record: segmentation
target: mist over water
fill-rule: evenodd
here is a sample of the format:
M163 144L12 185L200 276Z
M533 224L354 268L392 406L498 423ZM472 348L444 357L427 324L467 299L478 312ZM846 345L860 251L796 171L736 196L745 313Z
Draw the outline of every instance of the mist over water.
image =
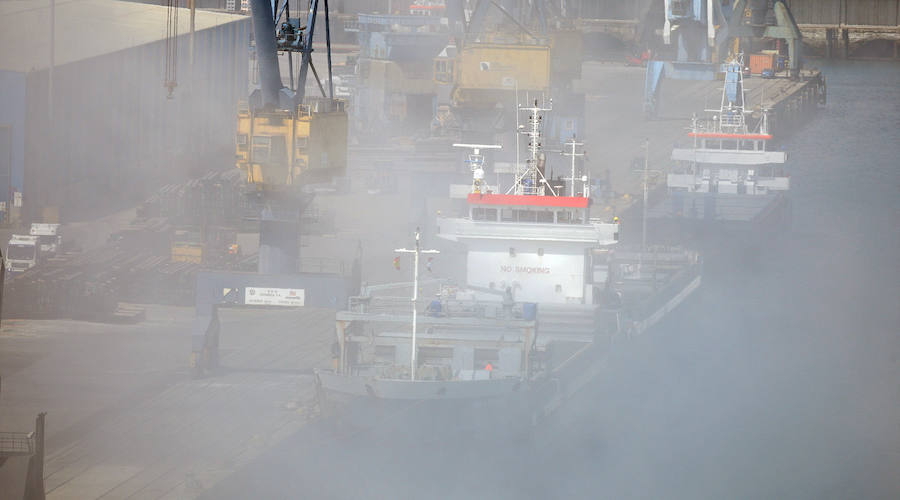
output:
M607 375L565 410L559 426L570 431L571 455L560 451L560 487L582 498L603 491L611 497L744 498L895 498L900 491L896 472L900 459L900 349L898 303L900 295L900 225L900 173L897 166L900 149L900 70L895 64L850 62L825 65L828 83L829 106L782 145L789 155L788 170L792 174L793 228L785 240L771 244L755 265L737 258L706 275L699 293L648 336L617 352Z
M532 442L492 439L456 429L435 429L434 439L407 438L404 418L384 421L384 432L336 436L321 422L303 430L214 489L207 498L783 498L900 498L900 291L900 66L893 63L858 62L819 62L828 80L828 105L817 117L783 142L792 179L794 226L785 237L768 245L755 263L736 256L705 275L699 292L648 334L614 349L607 369L539 431Z

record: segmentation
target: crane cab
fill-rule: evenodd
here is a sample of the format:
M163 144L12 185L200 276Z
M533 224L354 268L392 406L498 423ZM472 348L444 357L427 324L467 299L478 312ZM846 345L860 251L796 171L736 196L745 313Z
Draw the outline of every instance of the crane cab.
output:
M347 117L344 101L325 99L311 99L306 103L299 105L295 112L279 109L262 109L253 111L243 102L238 114L236 145L236 166L245 172L249 184L260 186L286 186L327 180L333 177L343 175L346 169Z

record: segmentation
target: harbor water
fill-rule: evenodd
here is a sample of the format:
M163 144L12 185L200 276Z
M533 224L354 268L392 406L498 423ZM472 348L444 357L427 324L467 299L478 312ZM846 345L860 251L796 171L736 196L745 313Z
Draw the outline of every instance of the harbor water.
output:
M402 416L383 425L397 427L393 434L329 434L324 423L309 426L214 488L209 498L900 498L900 304L900 64L877 62L818 62L828 81L828 107L783 142L792 179L793 225L786 237L767 245L759 257L746 262L741 255L707 275L699 291L646 336L615 346L606 369L543 427L531 443L499 442L436 428L434 440L404 439Z

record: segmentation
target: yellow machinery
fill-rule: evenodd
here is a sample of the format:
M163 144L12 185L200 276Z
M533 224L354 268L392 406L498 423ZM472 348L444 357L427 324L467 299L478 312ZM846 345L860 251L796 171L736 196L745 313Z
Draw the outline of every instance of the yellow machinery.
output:
M173 241L171 248L171 262L184 262L200 264L203 263L204 255L204 247L201 242L187 241Z
M454 59L439 59L435 61L435 81L448 80L454 85L452 99L455 106L471 106L492 105L511 91L538 93L548 93L550 86L550 46L545 44L522 44L508 43L476 42L465 45Z
M236 166L244 172L252 191L247 198L259 219L258 273L209 272L198 274L195 300L198 320L192 334L191 365L197 377L218 365L219 325L217 309L223 303L253 304L245 302L256 288L279 289L304 289L315 286L299 273L299 258L301 218L313 195L303 188L309 184L330 180L346 171L348 122L344 101L334 100L328 2L324 2L328 97L312 60L313 44L319 0L309 0L305 25L300 18L291 18L287 0L250 0L260 85L239 108L236 132ZM211 250L226 251L225 267L234 267L240 256L240 248L233 238L210 238L207 233L199 258L213 257ZM291 76L290 87L284 87L279 68L279 54L286 55ZM306 97L306 83L310 70L323 98ZM173 257L188 259L197 257L194 248L173 248ZM326 293L310 288L310 300L320 300ZM295 54L301 57L295 86L293 66ZM343 276L317 278L323 280L347 281ZM331 297L338 287L326 292Z
M445 129L459 126L463 133L484 133L489 124L501 123L497 120L517 107L516 92L523 101L526 95L551 98L558 103L560 121L583 112L583 104L570 96L572 81L580 77L582 45L581 35L577 31L560 26L550 31L546 18L547 7L540 1L522 1L499 2L492 0L479 0L469 16L458 15L450 26L463 26L464 32L458 33L456 47L449 47L434 60L434 83L449 89L443 103L439 99L434 125ZM551 133L561 134L563 130L550 127ZM575 125L566 135L571 138Z
M236 143L236 165L246 173L248 183L267 189L323 181L342 174L346 170L347 154L347 117L343 101L327 99L314 99L307 103L298 105L296 112L280 109L251 111L246 104L242 105L238 115Z

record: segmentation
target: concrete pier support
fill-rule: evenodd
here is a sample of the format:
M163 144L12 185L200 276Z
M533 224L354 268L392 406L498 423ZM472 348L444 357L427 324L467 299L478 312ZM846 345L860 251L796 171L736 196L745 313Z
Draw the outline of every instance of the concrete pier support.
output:
M45 423L46 413L43 412L38 414L35 421L34 442L34 453L29 459L23 500L45 500L44 469Z
M834 29L828 28L830 29L826 29L826 39L825 54L826 58L830 59L834 57L834 48L836 36Z
M849 29L842 29L841 32L842 41L843 57L844 59L848 59L850 54Z

